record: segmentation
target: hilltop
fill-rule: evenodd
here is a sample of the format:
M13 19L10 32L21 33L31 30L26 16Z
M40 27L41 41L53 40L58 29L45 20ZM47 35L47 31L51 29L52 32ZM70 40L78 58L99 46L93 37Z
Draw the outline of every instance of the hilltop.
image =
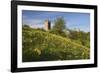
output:
M33 29L29 28L31 29L27 29L23 28L23 44L22 42L23 46L23 62L36 61L46 61L61 60L72 60L85 59L89 59L90 55L89 57L90 50L89 52L90 49L87 47L79 44L75 42L72 42L70 38L59 36L55 34L52 34L52 33L41 30Z

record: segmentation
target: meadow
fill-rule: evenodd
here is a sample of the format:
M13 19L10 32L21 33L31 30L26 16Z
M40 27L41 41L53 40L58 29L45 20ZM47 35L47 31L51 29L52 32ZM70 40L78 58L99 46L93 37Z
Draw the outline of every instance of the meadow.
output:
M41 61L48 61L63 60L76 60L89 59L90 57L90 48L89 31L88 33L86 32L79 31L75 32L77 31L71 31L70 29L70 34L66 34L65 36L65 34L59 35L60 34L55 34L55 31L46 31L42 29L34 29L28 26L23 26L22 31L22 61L25 62ZM85 36L85 37L83 36L84 34Z

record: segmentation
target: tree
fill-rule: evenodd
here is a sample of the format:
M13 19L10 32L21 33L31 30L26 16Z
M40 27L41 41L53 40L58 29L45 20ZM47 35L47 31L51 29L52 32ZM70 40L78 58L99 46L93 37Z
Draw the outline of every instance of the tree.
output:
M73 40L75 41L73 42L77 42L77 43L87 47L90 48L90 32L78 31L76 31L70 30L69 38Z
M55 21L55 25L53 26L53 30L55 30L59 32L63 31L65 28L65 22L63 18L61 17L57 18Z
M66 35L63 30L67 27L65 27L65 22L63 18L61 17L60 17L56 19L54 23L56 25L53 26L52 33L63 36L67 36Z
M30 26L25 24L22 26L25 28L30 28Z

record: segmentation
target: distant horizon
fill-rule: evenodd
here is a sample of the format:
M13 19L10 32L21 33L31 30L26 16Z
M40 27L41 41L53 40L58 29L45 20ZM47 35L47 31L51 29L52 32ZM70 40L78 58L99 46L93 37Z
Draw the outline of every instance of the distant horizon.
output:
M34 28L44 28L44 22L45 20L49 20L51 23L51 28L54 24L54 20L55 22L56 18L61 17L63 17L65 21L65 24L66 28L71 29L71 30L78 29L85 32L90 32L90 14L88 13L83 13L69 12L58 12L44 11L40 11L26 10L22 10L22 23L23 25L26 24Z

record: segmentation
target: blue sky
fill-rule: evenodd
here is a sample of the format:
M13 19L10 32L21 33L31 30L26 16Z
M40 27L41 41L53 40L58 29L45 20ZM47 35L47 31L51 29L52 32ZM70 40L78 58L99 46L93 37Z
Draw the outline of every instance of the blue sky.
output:
M54 21L57 19L55 18L62 17L64 18L66 27L70 29L75 29L76 28L86 32L90 31L90 14L88 13L82 13L68 12L58 12L44 11L36 11L30 10L32 11L28 10L23 10L22 13L22 23L25 24L26 24L33 27L34 28L43 28L44 26L44 21L48 19L48 20L52 21L51 22L52 27L54 25Z

